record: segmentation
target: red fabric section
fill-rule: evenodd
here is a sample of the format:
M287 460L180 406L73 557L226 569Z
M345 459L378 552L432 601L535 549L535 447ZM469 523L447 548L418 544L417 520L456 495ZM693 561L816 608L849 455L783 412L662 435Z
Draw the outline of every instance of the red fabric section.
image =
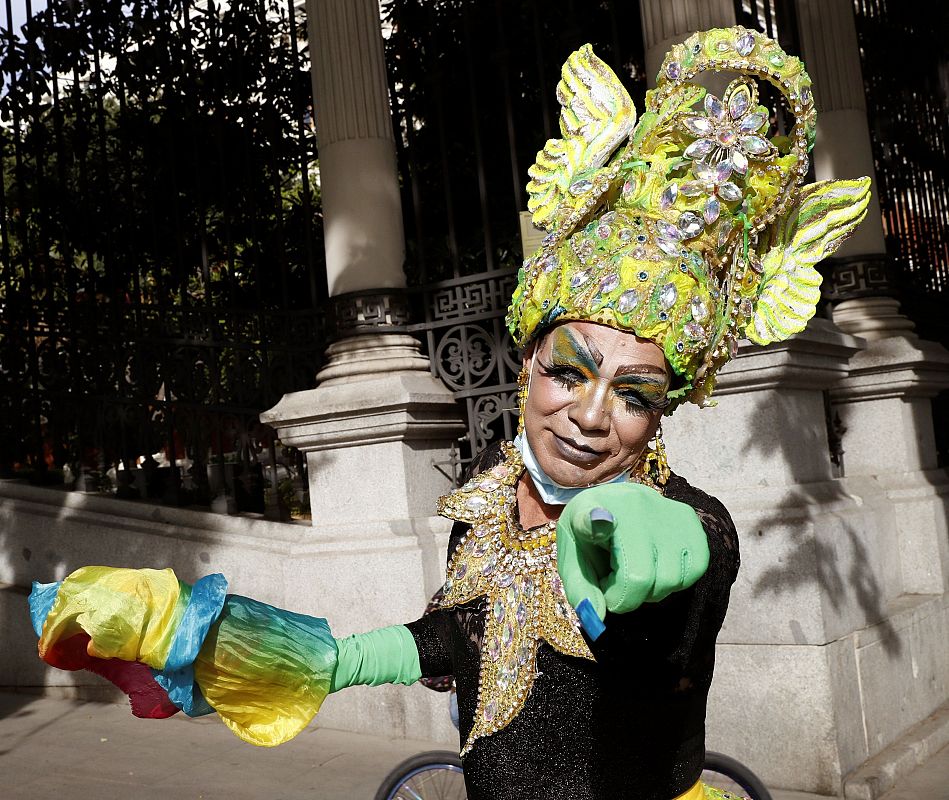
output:
M73 671L84 669L107 679L129 696L133 715L144 718L167 718L178 712L178 708L170 701L165 691L155 680L150 668L144 664L116 659L101 659L90 656L86 649L91 638L83 632L55 644L43 654L44 661L56 668Z

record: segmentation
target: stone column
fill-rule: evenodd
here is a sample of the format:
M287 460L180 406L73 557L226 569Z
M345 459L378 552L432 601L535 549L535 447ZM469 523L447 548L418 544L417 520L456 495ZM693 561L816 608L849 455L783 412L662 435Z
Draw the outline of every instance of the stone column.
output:
M640 0L644 42L646 50L645 57L647 82L650 87L655 86L655 78L666 52L674 45L684 40L696 31L719 27L728 27L737 24L733 0L710 0L699 2L692 0Z
M346 521L399 519L432 515L434 498L449 488L446 478L432 465L446 460L450 441L461 432L458 410L450 392L431 374L429 361L419 353L419 342L407 334L406 281L402 266L405 252L401 207L378 3L374 0L308 0L307 7L319 151L328 287L333 303L332 321L339 337L327 350L328 362L317 376L319 388L289 394L260 418L280 430L281 440L308 453L314 525L345 511Z
M306 610L326 616L336 636L419 618L432 592L443 582L449 522L435 517L435 498L451 489L451 473L446 467L454 439L464 431L460 410L450 391L431 372L429 360L420 354L418 341L408 334L403 226L378 0L306 0L316 115L328 284L337 339L327 350L328 362L316 377L319 386L286 395L260 419L278 430L281 441L307 453L313 525L290 566L296 585L307 587ZM347 690L325 704L320 721L335 727L420 738L451 737L444 700L419 686Z

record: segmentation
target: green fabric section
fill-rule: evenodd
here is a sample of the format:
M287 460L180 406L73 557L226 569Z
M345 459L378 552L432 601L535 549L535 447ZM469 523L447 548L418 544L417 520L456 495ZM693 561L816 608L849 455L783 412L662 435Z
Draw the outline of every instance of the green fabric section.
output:
M410 685L419 680L422 675L417 647L413 636L403 624L379 629L336 640L338 651L338 663L331 682L330 693L355 685L377 686L388 683Z
M607 610L620 614L633 611L645 602L658 602L672 593L690 587L707 571L709 560L709 547L704 529L694 510L688 505L665 498L653 489L638 483L598 485L581 492L565 506L557 526L558 566L568 600L575 606L588 597L602 620ZM603 509L612 516L612 521L590 519L594 509Z

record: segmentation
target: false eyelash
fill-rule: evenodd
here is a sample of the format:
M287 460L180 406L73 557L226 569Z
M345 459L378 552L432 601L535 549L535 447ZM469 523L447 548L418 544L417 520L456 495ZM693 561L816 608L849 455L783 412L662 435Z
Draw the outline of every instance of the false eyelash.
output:
M550 378L556 383L566 388L572 388L579 384L584 377L577 369L567 366L556 366L539 361L539 365L545 376Z

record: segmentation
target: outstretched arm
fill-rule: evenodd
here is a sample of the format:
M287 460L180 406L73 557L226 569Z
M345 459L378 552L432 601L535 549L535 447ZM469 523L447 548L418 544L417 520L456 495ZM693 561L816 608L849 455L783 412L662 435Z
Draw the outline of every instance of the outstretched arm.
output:
M273 746L294 737L310 722L329 693L357 684L413 683L422 675L414 638L405 626L394 626L335 640L325 619L293 613L242 596L226 594L226 582L221 575L205 576L192 587L177 580L172 571L85 567L73 573L60 584L35 584L29 602L41 658L51 665L68 670L88 669L109 679L129 695L135 715L145 717L166 717L182 709L192 717L216 711L239 738L257 745Z

